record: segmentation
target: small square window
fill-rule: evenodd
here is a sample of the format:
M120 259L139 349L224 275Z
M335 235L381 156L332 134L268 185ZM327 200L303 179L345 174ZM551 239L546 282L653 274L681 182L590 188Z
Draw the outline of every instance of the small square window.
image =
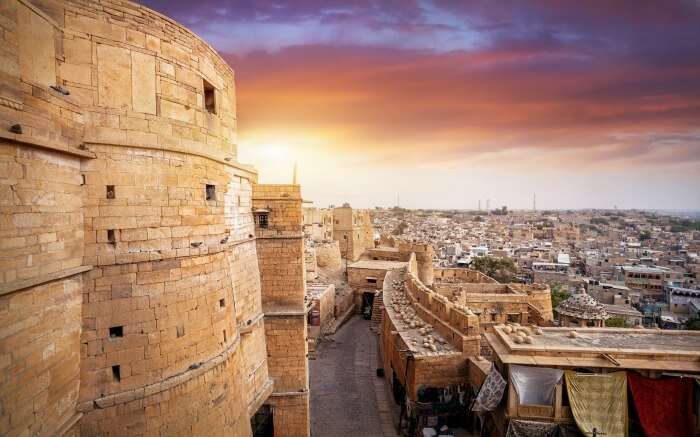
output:
M219 306L220 308L224 308L226 306L225 301L225 299L220 299L219 302Z
M204 104L206 111L212 114L216 114L216 105L215 90L214 86L205 80L203 80Z
M113 185L106 185L106 198L109 199L115 199L115 186Z
M109 243L115 245L116 243L116 234L114 229L111 229L107 230L107 239Z
M215 185L206 184L206 200L215 200L216 196L216 192Z
M261 228L268 228L268 214L259 214L255 217L257 217L258 225Z
M178 325L180 326L176 326L176 337L179 338L185 335L185 330L184 325Z
M112 374L114 381L119 382L120 380L120 367L119 365L116 365L112 366Z
M109 328L109 337L112 338L123 337L123 326L115 326Z

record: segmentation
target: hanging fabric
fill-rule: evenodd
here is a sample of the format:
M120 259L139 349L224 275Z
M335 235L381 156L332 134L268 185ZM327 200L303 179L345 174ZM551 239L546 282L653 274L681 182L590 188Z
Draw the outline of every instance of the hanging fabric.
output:
M510 365L510 379L519 397L520 404L531 405L552 405L554 396L555 387L560 381L563 375L563 371L559 369Z
M489 373L483 383L475 400L471 410L474 411L491 411L495 409L502 399L505 388L507 384L504 378L500 374L493 364Z
M628 381L635 407L645 435L649 437L682 437L693 435L694 431L693 404L693 384L694 378L680 378L654 379L644 377L634 372L628 372Z
M627 396L627 379L625 371L606 374L590 374L576 373L572 371L566 371L566 383L570 405L576 424L584 435L589 436L594 434L594 429L598 435L606 437L627 437L628 433Z
M558 424L551 422L541 422L525 420L511 419L508 426L506 437L554 437L558 435Z

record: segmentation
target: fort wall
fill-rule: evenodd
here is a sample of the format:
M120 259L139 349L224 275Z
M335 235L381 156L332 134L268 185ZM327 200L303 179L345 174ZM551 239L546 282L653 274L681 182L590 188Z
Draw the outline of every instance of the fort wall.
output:
M257 175L252 168L236 163L236 105L234 72L209 45L172 20L135 3L119 0L100 2L36 0L8 0L0 5L0 20L5 42L0 49L0 156L0 305L7 310L0 315L3 377L7 382L0 392L0 434L58 435L67 432L90 435L159 434L178 435L211 434L250 436L250 417L270 396L279 365L268 367L268 359L286 363L276 345L268 350L269 332L287 332L288 338L305 345L305 318L292 329L265 329L263 307L287 306L290 289L271 286L278 274L303 285L303 271L283 271L259 262L251 199ZM274 400L280 422L287 414L308 425L308 419L293 401ZM296 259L303 268L301 240L283 239L272 245ZM287 386L306 386L302 402L308 406L308 381L301 377ZM267 293L261 298L261 278Z
M284 436L306 436L310 435L309 420L309 381L308 370L307 315L304 299L306 292L306 271L304 259L303 215L301 194L299 185L269 185L255 184L253 188L253 209L256 215L256 244L261 276L261 290L269 373L274 382L274 391L267 401L273 410L275 433Z

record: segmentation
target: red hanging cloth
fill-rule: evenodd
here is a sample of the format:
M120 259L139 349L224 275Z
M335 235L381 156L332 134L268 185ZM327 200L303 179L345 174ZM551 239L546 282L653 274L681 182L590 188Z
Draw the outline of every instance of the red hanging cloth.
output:
M693 402L693 379L676 377L661 379L653 379L644 377L634 372L628 372L628 384L631 390L633 401L645 435L649 437L685 437L694 435Z

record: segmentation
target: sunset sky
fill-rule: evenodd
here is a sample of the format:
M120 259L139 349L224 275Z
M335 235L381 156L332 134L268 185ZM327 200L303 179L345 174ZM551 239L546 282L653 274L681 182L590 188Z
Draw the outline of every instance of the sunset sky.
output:
M478 199L490 199L491 207L530 208L536 191L538 208L700 208L700 0L564 1L369 1L303 0L295 1L149 0L144 3L186 25L215 47L237 72L240 161L255 164L264 183L291 183L293 163L297 161L304 197L320 206L347 201L356 207L393 206L399 193L401 206L413 208L476 208Z

